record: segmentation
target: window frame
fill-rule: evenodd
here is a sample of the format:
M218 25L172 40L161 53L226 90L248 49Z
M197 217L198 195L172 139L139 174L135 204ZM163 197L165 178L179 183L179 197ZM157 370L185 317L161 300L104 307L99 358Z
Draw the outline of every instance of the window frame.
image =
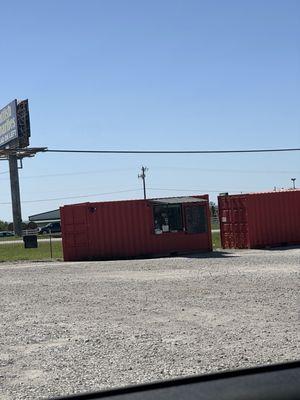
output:
M183 206L182 202L177 204L154 204L152 207L152 212L153 230L155 234L170 234L175 233L173 234L185 232L185 228L184 213ZM165 233L161 228L160 231L162 232L158 233L156 231L157 229L155 225L155 208L157 208L157 207L169 209L170 208L175 208L175 207L179 209L179 219L181 227L180 229L174 230L165 231ZM170 223L169 226L170 228Z
M190 235L194 235L207 234L208 232L208 222L207 207L204 205L202 205L194 203L193 205L189 204L186 204L184 208L184 223L185 233ZM200 209L203 209L203 213L204 219L205 229L202 231L198 231L194 232L192 231L188 231L187 214L187 209L190 208L194 208L192 207L196 207Z

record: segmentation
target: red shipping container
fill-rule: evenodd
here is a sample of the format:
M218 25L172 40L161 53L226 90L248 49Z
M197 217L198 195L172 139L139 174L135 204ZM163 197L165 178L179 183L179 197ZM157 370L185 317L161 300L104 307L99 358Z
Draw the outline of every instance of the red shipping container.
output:
M159 199L117 201L77 204L64 206L60 208L64 261L115 259L179 254L212 250L209 202L208 195L198 196L182 197Z
M281 246L289 244L300 244L300 190L284 190L286 191L255 193L236 195L220 195L218 199L220 226L222 248L263 248L271 246Z

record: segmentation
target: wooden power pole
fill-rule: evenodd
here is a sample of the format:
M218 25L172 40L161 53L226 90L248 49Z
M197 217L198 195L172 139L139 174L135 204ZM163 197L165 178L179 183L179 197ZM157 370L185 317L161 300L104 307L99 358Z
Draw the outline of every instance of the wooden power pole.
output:
M141 169L142 173L138 175L138 178L141 178L143 182L143 186L144 198L146 201L146 189L145 180L146 176L145 172L149 169L146 167L142 166Z
M13 222L15 235L22 236L22 217L21 212L20 189L19 184L18 163L17 156L12 154L8 156L9 162L10 179L11 189L12 208L13 216Z

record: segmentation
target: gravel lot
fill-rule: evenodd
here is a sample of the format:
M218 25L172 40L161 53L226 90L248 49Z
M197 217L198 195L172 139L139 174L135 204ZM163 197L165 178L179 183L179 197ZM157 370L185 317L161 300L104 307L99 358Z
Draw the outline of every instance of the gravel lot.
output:
M299 282L300 248L286 250L217 252L213 256L183 257L145 260L77 263L36 263L0 264L0 400L15 399L37 399L83 391L97 390L103 388L238 367L244 367L300 358L299 341Z

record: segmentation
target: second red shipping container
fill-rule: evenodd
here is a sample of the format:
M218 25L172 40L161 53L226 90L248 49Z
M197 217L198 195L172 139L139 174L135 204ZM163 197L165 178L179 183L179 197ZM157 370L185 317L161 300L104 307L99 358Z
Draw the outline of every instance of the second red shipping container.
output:
M300 190L287 190L285 191L255 193L236 195L223 195L218 197L219 216L220 222L221 243L223 248L264 248L270 246L280 246L288 244L300 244Z

